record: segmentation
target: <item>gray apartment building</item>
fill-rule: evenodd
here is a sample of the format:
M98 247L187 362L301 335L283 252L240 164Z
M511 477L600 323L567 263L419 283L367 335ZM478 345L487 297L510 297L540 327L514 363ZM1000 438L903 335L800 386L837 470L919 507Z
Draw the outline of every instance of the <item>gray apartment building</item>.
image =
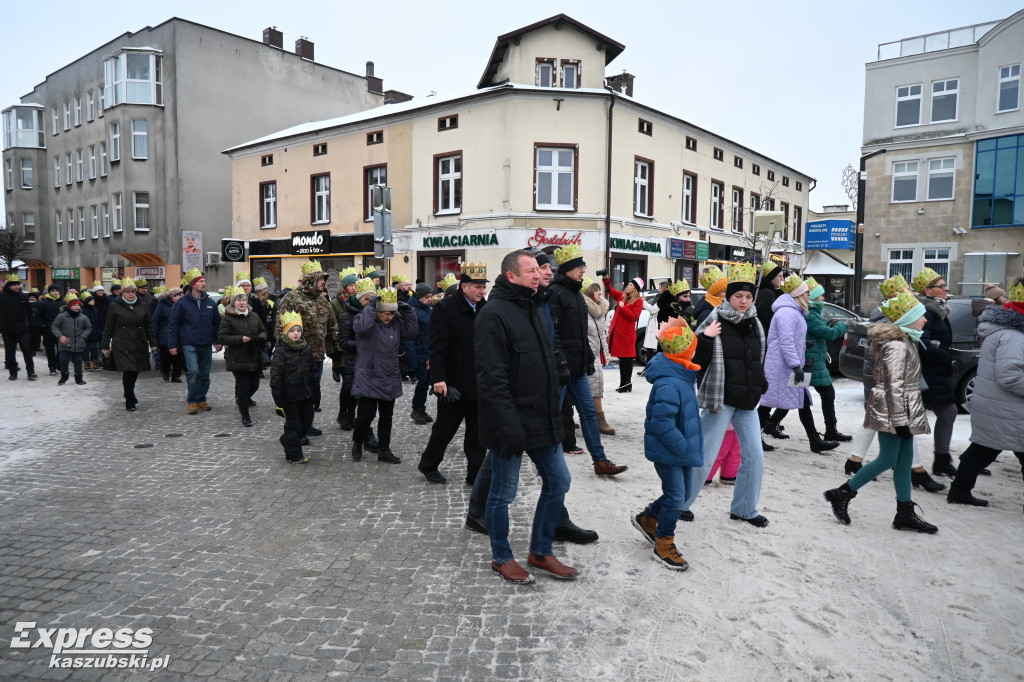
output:
M294 52L283 49L283 35L273 27L264 31L263 40L253 40L174 17L159 25L123 34L46 77L16 104L3 109L3 185L8 225L23 227L31 249L24 259L30 284L41 288L55 278L69 287L115 276L147 275L151 281L178 284L183 260L183 232L201 233L203 266L213 286L230 283L230 267L216 268L222 239L232 236L231 161L219 152L226 147L301 122L362 111L404 96L400 93L386 93L367 62L367 75L358 75L314 62L314 44L303 36L296 40Z
M902 272L906 278L927 265L946 277L952 294L982 296L985 283L1007 284L1022 275L1024 246L1024 114L1021 97L1021 72L1024 56L1024 10L1004 19L880 44L877 61L866 64L865 108L862 156L873 155L866 163L862 297L865 309L880 299L876 284L886 277Z

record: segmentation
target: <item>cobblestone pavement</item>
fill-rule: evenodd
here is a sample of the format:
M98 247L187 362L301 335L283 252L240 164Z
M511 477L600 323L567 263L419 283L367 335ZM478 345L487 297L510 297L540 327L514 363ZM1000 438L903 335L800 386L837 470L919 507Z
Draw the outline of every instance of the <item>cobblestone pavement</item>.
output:
M242 428L231 399L232 379L216 356L209 413L186 415L184 385L162 382L157 371L140 376L138 412L128 414L120 401L119 373L89 372L87 387L58 386L48 376L33 384L3 381L2 389L42 393L48 408L37 410L36 426L0 446L0 584L0 676L4 679L247 679L432 679L543 678L548 658L593 636L592 615L572 620L549 617L551 607L563 614L581 610L580 595L542 577L528 591L503 584L490 570L488 540L463 528L468 495L461 448L451 448L443 466L449 485L428 485L415 469L416 454L428 438L430 426L414 426L408 416L409 385L396 407L395 452L404 458L400 466L378 463L372 453L356 464L348 455L349 434L336 430L337 388L326 367L324 410L314 422L326 432L306 449L312 461L303 466L286 464L278 441L283 421L273 413L267 382L255 395L254 428ZM147 672L50 669L48 648L10 649L15 622L36 621L39 627L152 628L151 657L168 656L166 671ZM522 560L539 479L524 466L521 493L530 501L513 507L514 547ZM602 624L614 644L615 622ZM97 407L96 416L76 417Z

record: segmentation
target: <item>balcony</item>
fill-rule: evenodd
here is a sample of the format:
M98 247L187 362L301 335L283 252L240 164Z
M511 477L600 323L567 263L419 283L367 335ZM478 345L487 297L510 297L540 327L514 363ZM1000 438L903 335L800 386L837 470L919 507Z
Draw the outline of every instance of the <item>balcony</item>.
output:
M974 44L989 31L1001 22L1001 20L907 38L898 41L883 43L878 46L878 61L950 49Z
M14 148L34 148L45 149L44 109L43 105L29 104L10 107L2 111L3 125L3 150Z

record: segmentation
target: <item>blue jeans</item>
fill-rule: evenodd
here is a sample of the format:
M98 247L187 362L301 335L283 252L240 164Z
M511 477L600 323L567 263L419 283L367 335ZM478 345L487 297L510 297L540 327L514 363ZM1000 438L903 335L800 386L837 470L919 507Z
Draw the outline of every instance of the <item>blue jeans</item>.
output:
M534 517L530 546L530 552L543 556L551 555L555 529L563 508L565 494L569 490L571 478L559 443L549 446L529 450L525 453L535 464L542 480L542 487ZM486 507L486 524L490 537L493 561L500 565L514 557L508 540L509 528L508 507L516 497L522 457L504 458L494 450L489 453L492 466L491 484Z
M579 414L581 430L588 450L594 462L607 460L601 440L600 433L596 418L596 411L589 383L588 376L584 374L578 377L571 378L568 385L559 388L559 403L561 403L567 391L572 395L573 402Z
M687 495L683 508L688 511L703 488L703 484L716 460L728 425L731 421L740 445L741 461L737 476L730 513L745 519L758 517L757 509L762 481L764 461L759 420L756 410L741 410L724 405L720 413L712 413L704 409L702 413L704 467L691 469Z
M658 519L656 537L670 537L675 535L675 529L692 480L691 473L692 467L686 467L655 462L654 466L661 481L663 494L648 506L648 511Z
M212 345L184 345L183 350L185 359L187 383L187 403L194 403L205 402L210 385L210 376L212 364Z

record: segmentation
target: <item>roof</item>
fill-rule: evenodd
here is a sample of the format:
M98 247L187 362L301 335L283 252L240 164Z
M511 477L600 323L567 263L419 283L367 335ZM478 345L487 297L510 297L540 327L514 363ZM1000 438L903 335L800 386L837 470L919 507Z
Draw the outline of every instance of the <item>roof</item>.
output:
M593 37L604 49L606 56L606 66L624 50L625 46L598 32L562 13L502 35L497 38L493 49L484 72L477 86L482 89L497 84L492 81L499 66L503 61L511 43L520 37L535 30L551 25L568 24L586 35Z

